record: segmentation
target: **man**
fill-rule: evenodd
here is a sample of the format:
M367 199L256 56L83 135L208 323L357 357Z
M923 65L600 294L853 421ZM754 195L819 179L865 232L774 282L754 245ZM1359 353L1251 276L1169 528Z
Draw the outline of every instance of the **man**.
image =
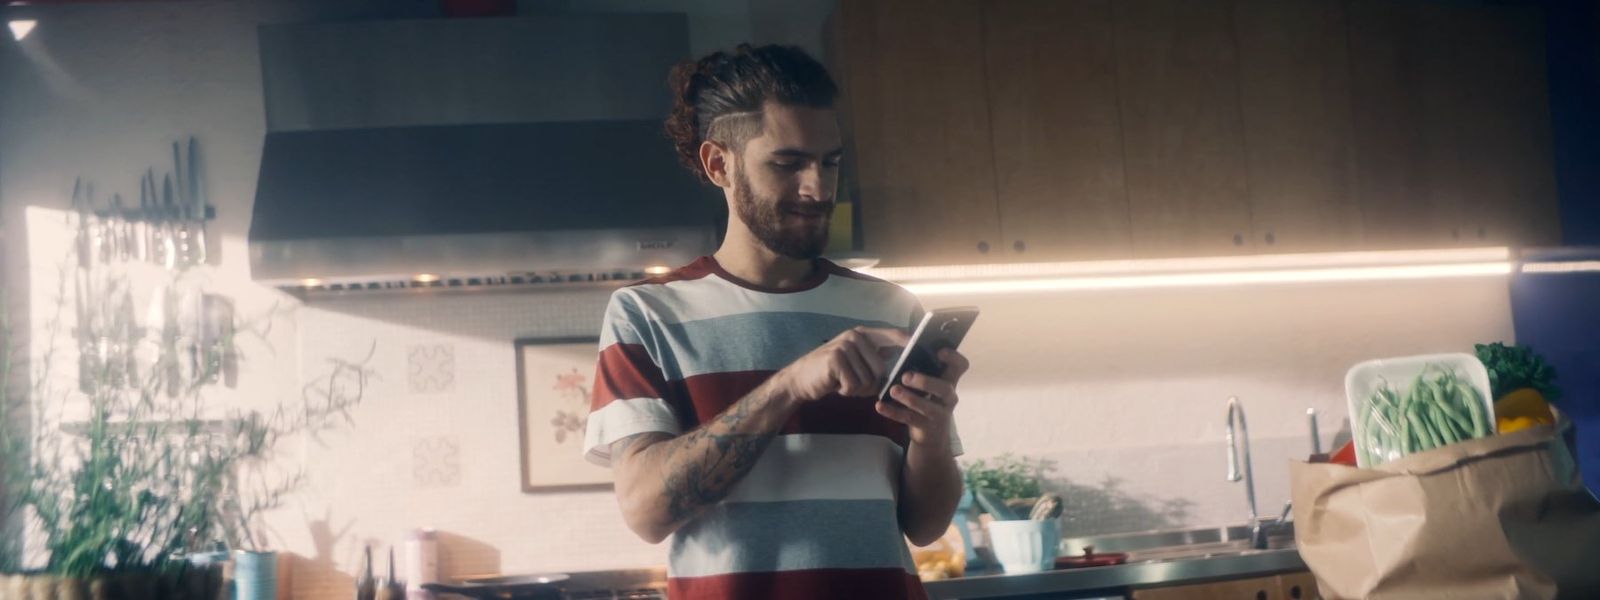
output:
M956 380L967 370L968 360L952 350L939 355L948 368L942 378L913 373L892 387L893 404L876 402L890 359L907 341L906 329L922 316L917 299L895 284L863 276L819 258L827 240L843 147L834 104L837 89L823 67L796 47L742 45L732 53L719 52L676 67L669 79L676 98L667 126L685 166L724 191L731 216L724 242L714 255L613 293L605 318L594 396L585 440L586 456L614 469L617 496L629 528L654 544L672 535L668 591L672 598L924 598L904 538L925 546L946 532L960 495L959 444L952 425Z

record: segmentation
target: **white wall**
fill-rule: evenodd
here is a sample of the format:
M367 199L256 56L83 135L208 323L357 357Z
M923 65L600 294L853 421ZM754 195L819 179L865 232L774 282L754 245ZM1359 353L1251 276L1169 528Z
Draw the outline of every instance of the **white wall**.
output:
M1339 423L1343 369L1364 358L1469 348L1472 342L1511 338L1506 282L1483 280L927 299L928 306L976 303L985 311L966 348L976 367L964 385L958 422L972 457L1016 452L1053 459L1059 465L1054 485L1068 495L1070 529L1080 532L1235 521L1243 514L1242 490L1224 482L1223 402L1236 394L1250 411L1263 512L1274 512L1287 493L1282 461L1304 449L1304 408L1327 410L1326 435ZM638 542L620 524L613 499L605 493L528 495L519 490L513 337L591 333L598 327L604 292L576 291L537 294L387 299L364 297L303 307L250 353L235 401L264 404L298 396L302 381L322 372L327 356L360 357L375 341L378 381L353 415L356 425L293 448L313 471L306 492L270 520L274 544L294 553L296 598L346 597L359 546L394 541L405 528L430 525L446 531L445 566L450 573L607 568L661 563L665 550ZM41 25L22 45L0 37L0 200L7 225L14 228L24 206L65 209L73 177L84 174L104 189L135 190L139 171L167 164L170 140L199 136L209 171L209 195L218 204L221 263L206 272L215 290L235 297L241 315L259 314L286 298L249 282L245 240L264 128L254 32L256 23L361 14L363 3L183 2L6 8L0 14L37 16ZM826 12L817 1L795 4L757 0L626 2L582 3L596 10L689 10L695 52L725 47L752 36L801 43ZM5 237L0 255L27 276L36 330L50 308L64 233L38 234L30 256L17 235ZM410 349L422 346L451 348L454 368L449 389L420 391L408 385ZM455 477L418 477L418 450L455 447Z
M52 342L70 347L64 336L53 338L48 332L60 303L72 301L58 292L71 233L59 228L76 176L94 182L103 202L113 190L136 202L138 176L148 168L171 170L171 141L198 136L206 167L206 191L218 208L218 218L210 227L221 264L200 271L212 291L233 297L240 315L255 316L274 310L286 297L250 282L245 240L264 130L255 30L257 23L362 14L364 2L196 2L3 7L0 18L36 18L40 25L22 42L0 36L0 212L9 232L0 246L0 261L5 263L7 294L20 298L29 312L30 356L42 356ZM263 405L298 395L295 322L289 319L278 321L267 336L244 347L251 359L242 368L240 388L215 393L219 403ZM52 369L60 383L54 389L70 389L75 356L61 354ZM157 285L159 275L143 275L141 284ZM34 374L51 365L33 363Z
M1365 359L1448 351L1471 351L1472 343L1512 339L1509 294L1504 277L1483 279L1113 292L1029 296L927 299L930 306L973 302L986 310L965 346L975 363L958 420L969 450L978 455L1010 451L1056 459L1068 506L1080 508L1067 522L1068 530L1084 533L1183 524L1215 524L1241 521L1246 511L1242 486L1225 482L1225 402L1231 396L1239 397L1250 420L1260 512L1276 514L1288 497L1286 459L1304 457L1309 447L1305 409L1319 410L1325 448L1346 414L1342 378L1349 367Z

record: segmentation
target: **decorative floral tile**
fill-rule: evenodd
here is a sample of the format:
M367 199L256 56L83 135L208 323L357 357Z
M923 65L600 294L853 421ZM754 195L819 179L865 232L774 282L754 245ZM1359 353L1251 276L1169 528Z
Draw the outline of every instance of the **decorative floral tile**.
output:
M413 472L415 484L419 487L450 487L459 485L461 477L459 444L451 436L421 438L415 444L413 450Z
M411 392L416 393L437 393L451 391L454 386L455 372L454 347L450 344L424 344L410 346L408 372Z

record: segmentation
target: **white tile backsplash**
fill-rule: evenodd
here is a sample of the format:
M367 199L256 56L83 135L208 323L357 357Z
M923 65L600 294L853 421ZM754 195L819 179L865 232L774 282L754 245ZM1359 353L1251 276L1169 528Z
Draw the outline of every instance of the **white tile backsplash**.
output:
M416 344L410 346L407 373L411 392L417 394L425 394L447 392L453 389L455 377L454 346L450 344Z
M460 485L462 469L460 457L460 445L454 436L432 436L417 439L412 448L412 463L413 483L417 488L438 487L454 487Z
M592 569L662 564L664 548L645 544L625 529L611 492L528 494L521 491L521 466L513 340L525 337L565 337L596 334L609 290L593 288L517 294L487 293L350 296L311 303L300 310L302 373L317 376L329 357L360 358L370 352L377 375L361 405L352 413L355 425L327 435L324 443L307 451L313 483L301 500L308 514L331 513L349 521L350 533L333 545L331 563L300 565L293 584L299 598L347 596L341 571L350 572L357 567L361 542L388 544L412 527L433 527L441 530L441 569L446 574ZM274 522L286 548L299 552L311 545L311 532L297 511L280 511Z

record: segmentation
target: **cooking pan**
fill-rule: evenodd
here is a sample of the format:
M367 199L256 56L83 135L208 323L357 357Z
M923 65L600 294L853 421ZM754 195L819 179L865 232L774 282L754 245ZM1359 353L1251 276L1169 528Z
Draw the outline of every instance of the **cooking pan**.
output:
M560 600L562 593L562 586L570 577L565 574L536 574L534 575L496 576L465 578L453 583L428 583L421 585L424 589L432 592L457 594L484 600Z

